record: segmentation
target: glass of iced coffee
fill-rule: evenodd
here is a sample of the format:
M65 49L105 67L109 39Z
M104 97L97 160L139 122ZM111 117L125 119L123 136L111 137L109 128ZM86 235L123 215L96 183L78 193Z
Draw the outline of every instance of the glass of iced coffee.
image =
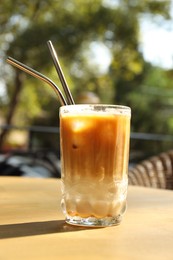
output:
M63 195L62 202L62 207L67 223L75 225L96 227L97 226L110 226L119 224L122 220L122 216L126 208L126 203L128 179L129 142L130 136L130 124L131 112L130 107L114 105L68 105L60 107L60 136L61 152L62 182L62 191Z

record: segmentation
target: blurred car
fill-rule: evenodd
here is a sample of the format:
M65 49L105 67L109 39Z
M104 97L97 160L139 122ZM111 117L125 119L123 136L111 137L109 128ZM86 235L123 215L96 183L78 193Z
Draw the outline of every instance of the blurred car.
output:
M14 151L16 152L4 153L6 154L0 154L0 175L3 176L18 176L29 177L48 178L54 177L56 178L60 178L61 176L61 167L59 158L53 153L51 152L18 152Z

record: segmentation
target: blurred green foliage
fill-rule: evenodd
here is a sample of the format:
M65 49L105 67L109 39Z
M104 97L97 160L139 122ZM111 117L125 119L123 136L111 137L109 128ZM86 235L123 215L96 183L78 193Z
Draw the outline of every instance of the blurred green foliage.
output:
M107 103L129 105L132 109L132 131L139 132L166 133L172 134L173 130L172 109L173 104L172 91L172 71L168 72L160 68L153 66L145 61L140 50L140 32L139 19L142 15L159 16L170 20L170 7L171 1L142 0L138 1L130 0L113 1L109 0L66 0L62 1L52 0L12 0L7 0L1 3L0 14L0 49L2 69L0 73L1 79L5 79L6 89L6 98L1 96L0 108L8 122L19 125L39 124L53 126L58 125L58 111L59 103L56 96L48 86L34 78L18 71L6 64L5 59L9 55L50 77L55 82L60 86L58 78L46 44L51 39L56 49L68 83L75 100L84 91L91 91L98 95L101 103ZM111 61L107 71L102 72L99 65L104 61L101 50L98 63L93 63L92 55L88 55L93 43L103 44L110 53ZM20 81L20 88L17 86Z

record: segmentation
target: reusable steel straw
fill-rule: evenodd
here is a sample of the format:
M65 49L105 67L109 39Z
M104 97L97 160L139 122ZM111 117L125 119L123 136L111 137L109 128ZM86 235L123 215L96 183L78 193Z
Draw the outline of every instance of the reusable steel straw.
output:
M71 94L70 90L68 86L62 70L59 62L57 54L51 41L49 40L47 43L49 49L54 63L56 69L60 80L66 96L68 104L75 104L75 103Z
M67 103L62 93L56 84L51 80L47 77L33 69L26 65L18 61L11 57L8 57L7 60L8 63L20 69L37 78L42 80L43 81L49 84L53 89L56 93L58 97L61 104L62 106L67 105Z

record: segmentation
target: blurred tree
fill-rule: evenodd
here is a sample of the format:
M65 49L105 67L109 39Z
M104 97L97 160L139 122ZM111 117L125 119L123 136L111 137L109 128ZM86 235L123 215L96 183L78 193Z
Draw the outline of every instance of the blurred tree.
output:
M140 51L139 44L139 17L146 14L163 16L165 19L169 19L170 1L165 1L143 0L139 1L127 0L116 1L106 0L66 0L62 1L50 0L22 0L6 0L1 4L0 15L0 47L2 59L1 64L3 68L1 71L1 77L5 78L7 97L5 101L1 98L1 107L6 115L7 124L15 123L20 124L27 124L32 123L32 118L41 115L46 115L53 120L48 123L54 125L58 117L58 108L59 104L51 91L42 83L28 77L18 70L14 70L5 64L5 58L8 54L13 57L43 73L48 75L60 85L48 50L46 46L46 41L50 39L54 44L57 50L64 71L74 96L77 96L82 90L95 92L100 98L102 103L118 103L130 105L134 109L137 100L139 104L138 110L134 112L133 129L138 130L149 130L151 126L146 121L145 129L139 127L141 119L139 112L143 111L147 117L147 106L154 104L151 102L140 102L141 98L140 93L151 67L146 64ZM93 42L97 46L104 45L109 52L110 56L110 63L109 70L101 71L100 64L105 61L101 51L96 63L92 56L92 50ZM1 133L1 144L6 134L5 131Z

